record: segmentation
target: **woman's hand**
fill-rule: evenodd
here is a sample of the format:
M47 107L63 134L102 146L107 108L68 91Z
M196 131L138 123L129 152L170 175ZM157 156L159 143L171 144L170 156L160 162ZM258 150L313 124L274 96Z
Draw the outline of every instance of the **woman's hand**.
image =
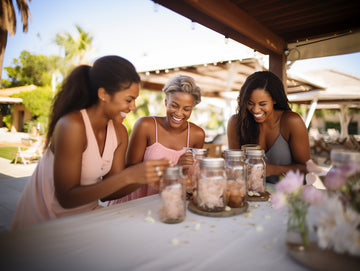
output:
M179 159L177 165L182 166L185 171L192 166L194 162L193 153L191 152L185 152Z
M143 184L149 184L159 182L161 177L163 174L165 169L170 166L170 162L167 160L163 159L161 160L151 160L136 164L136 165L128 167L126 170L128 171L129 175L131 175L134 183Z

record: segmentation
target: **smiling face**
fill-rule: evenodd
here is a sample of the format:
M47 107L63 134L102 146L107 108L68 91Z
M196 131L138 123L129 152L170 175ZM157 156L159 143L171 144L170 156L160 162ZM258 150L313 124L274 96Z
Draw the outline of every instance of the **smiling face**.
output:
M116 92L113 96L108 95L110 94L105 94L104 97L106 104L106 113L108 117L118 122L122 122L125 118L127 114L136 109L135 99L139 96L139 92L140 88L139 83L132 83L130 87L127 89Z
M165 100L166 109L166 113L169 125L172 127L179 127L187 121L191 115L193 108L194 103L194 99L192 95L187 93L180 92L176 92L174 93L168 94Z
M272 98L268 92L263 89L255 89L252 93L248 102L247 103L247 109L254 118L256 122L261 123L262 123L272 115L274 111L274 104L276 103Z

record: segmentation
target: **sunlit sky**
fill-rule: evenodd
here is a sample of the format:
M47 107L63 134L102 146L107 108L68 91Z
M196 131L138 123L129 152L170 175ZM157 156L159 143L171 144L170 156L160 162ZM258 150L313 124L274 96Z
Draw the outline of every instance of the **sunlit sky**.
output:
M23 33L20 16L17 11L18 24L15 36L9 37L5 53L3 67L11 66L13 59L20 56L21 51L26 50L33 54L54 55L63 56L60 47L55 44L55 37L57 33L68 32L72 34L77 34L75 24L79 25L85 32L89 32L93 37L93 50L89 56L90 63L100 56L114 54L124 57L131 61L139 71L176 67L186 65L209 63L224 60L248 58L255 55L253 50L232 40L226 42L223 36L199 24L193 23L188 19L160 5L156 5L150 0L104 0L100 1L90 0L33 0L29 5L32 18L29 24L29 33ZM301 73L313 70L328 69L333 69L360 77L360 53L297 61L291 67L290 73ZM6 71L3 71L3 78L7 78Z

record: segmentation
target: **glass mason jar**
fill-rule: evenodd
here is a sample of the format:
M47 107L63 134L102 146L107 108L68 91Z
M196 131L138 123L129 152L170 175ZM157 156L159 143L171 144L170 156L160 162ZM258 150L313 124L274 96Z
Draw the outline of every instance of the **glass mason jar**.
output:
M235 149L229 149L224 151L225 163L225 170L227 178L227 195L226 199L227 201L227 205L233 208L237 208L241 207L246 197L246 185L244 167L244 160L245 156L243 150Z
M166 168L162 177L160 181L160 186L159 193L161 200L159 215L160 221L166 223L177 223L182 222L185 218L186 209L185 188L185 181L182 175L182 166L174 166Z
M206 158L208 153L207 149L197 148L192 148L192 151L194 159L193 165L190 167L187 173L187 178L189 183L187 185L187 189L186 191L189 196L193 195L193 194L197 187L197 179L199 175L200 169L200 159Z
M196 201L198 208L204 211L211 212L219 212L224 210L226 206L226 185L227 183L225 169L225 160L222 158L204 158L200 160L200 171L199 176L197 182L197 194Z
M260 149L248 149L246 153L245 169L246 175L247 191L247 195L251 197L254 196L261 196L265 195L266 168L266 164L264 160L264 150Z

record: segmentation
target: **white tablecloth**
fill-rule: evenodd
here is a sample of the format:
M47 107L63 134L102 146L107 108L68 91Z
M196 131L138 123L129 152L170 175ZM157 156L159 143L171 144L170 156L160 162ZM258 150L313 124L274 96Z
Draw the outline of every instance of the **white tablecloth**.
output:
M207 217L194 214L187 210L186 218L184 222L177 224L164 224L159 221L157 213L159 205L159 195L144 198L109 207L79 215L58 219L40 224L25 230L2 233L0 237L0 270L45 270L49 271L60 270L147 270L184 270L188 271L197 270L253 270L295 271L293 270L308 270L288 256L284 240L286 228L286 207L282 210L274 210L271 206L271 202L249 202L248 212L237 216L222 218ZM151 224L147 219L150 210L155 222Z

